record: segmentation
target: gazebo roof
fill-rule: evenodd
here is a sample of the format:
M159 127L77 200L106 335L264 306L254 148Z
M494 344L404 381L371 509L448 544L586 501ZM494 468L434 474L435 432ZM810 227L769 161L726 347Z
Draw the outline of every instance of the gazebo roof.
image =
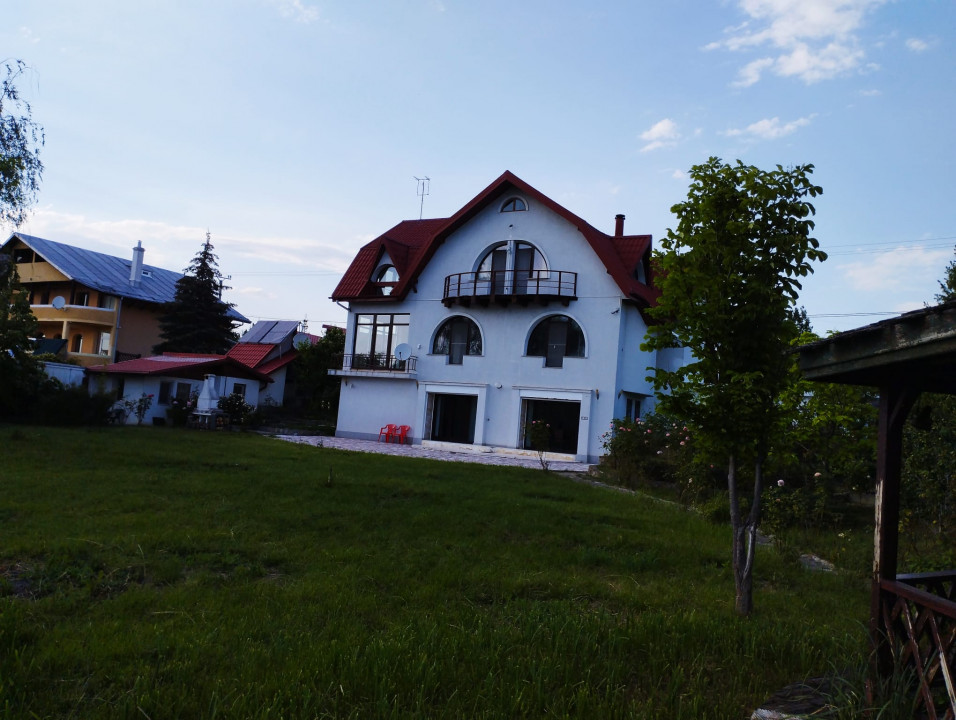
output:
M898 386L917 391L956 394L956 300L939 305L928 307L869 325L834 335L799 348L799 364L804 377L810 380L881 387Z

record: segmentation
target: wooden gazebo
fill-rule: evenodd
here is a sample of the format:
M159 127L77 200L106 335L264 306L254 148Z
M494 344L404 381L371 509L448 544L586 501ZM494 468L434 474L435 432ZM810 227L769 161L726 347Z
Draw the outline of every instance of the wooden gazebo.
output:
M898 574L899 518L903 426L908 413L921 392L956 394L956 301L908 313L821 340L799 348L800 369L808 380L878 387L880 393L874 558L870 632L875 647L878 672L890 673L896 664L912 668L916 674L919 712L934 720L956 720L956 569L938 573Z

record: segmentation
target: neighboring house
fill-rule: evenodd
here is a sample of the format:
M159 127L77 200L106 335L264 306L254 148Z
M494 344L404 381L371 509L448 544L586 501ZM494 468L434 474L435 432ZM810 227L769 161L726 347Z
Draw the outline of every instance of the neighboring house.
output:
M614 235L603 233L507 171L450 218L402 222L360 249L331 298L349 304L346 351L341 370L331 371L343 379L336 435L375 440L385 424L410 425L413 443L455 443L493 448L526 449L525 429L531 421L545 421L552 429L551 450L593 463L603 453L602 440L613 418L638 416L653 406L653 387L646 379L649 367L678 367L685 362L685 351L645 352L639 348L647 329L646 309L654 304L659 293L652 285L651 236L623 234L624 215L617 215Z
M299 323L295 321L259 321L240 337L239 341L226 353L226 357L233 359L269 377L273 381L259 392L259 401L280 406L286 404L292 393L294 382L291 364L298 354L295 346L302 342L313 343L317 340L316 336L298 332Z
M294 321L259 321L225 355L172 353L124 361L100 367L87 368L87 372L94 379L89 383L91 390L110 393L119 399L136 400L144 393L155 397L146 421L163 417L173 402L184 404L199 393L206 375L215 375L215 391L221 397L235 393L241 395L249 405L256 407L263 403L282 405L291 385L289 375L290 365L297 355L295 344L305 341L314 342L314 336L298 332L298 323ZM136 417L129 416L126 423L136 423Z
M272 382L270 377L234 359L223 355L170 353L162 355L129 360L104 366L87 368L91 391L110 393L120 400L135 401L144 394L153 396L153 401L143 423L165 423L166 411L175 403L184 406L198 395L208 374L215 377L214 389L220 397L239 391L250 405L258 406L260 389ZM137 418L132 414L126 418L127 424L136 424Z
M174 299L177 282L184 274L143 264L145 251L140 243L134 248L130 259L124 259L20 233L13 233L0 250L14 258L21 283L30 294L31 309L39 322L40 330L46 338L67 340L66 358L88 367L149 355L161 338L159 324L163 304ZM248 319L232 308L229 315L238 323L249 323Z

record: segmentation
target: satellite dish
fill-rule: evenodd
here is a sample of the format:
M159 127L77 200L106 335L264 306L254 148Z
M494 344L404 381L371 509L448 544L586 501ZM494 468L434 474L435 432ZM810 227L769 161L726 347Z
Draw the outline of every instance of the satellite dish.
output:
M395 347L394 352L395 357L400 361L404 361L408 359L411 355L412 350L411 346L407 343L401 343Z
M60 309L64 308L66 304L64 296L55 296L52 301L52 306L56 309Z
M312 345L312 339L309 334L300 332L295 334L293 338L293 347L297 347L301 344Z

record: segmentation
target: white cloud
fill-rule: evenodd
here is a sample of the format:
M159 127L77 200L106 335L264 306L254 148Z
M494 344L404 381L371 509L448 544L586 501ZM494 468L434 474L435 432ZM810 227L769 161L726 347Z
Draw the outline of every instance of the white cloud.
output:
M859 94L864 97L876 97L882 95L882 91L877 89L868 89L859 91Z
M676 124L671 120L666 118L661 120L640 135L641 139L648 143L641 148L642 152L675 145L681 136Z
M910 38L906 40L906 47L910 50L916 52L923 52L929 49L931 45L928 41L918 38Z
M711 50L722 48L732 51L745 51L768 47L776 54L748 62L739 71L735 86L745 87L755 84L764 72L770 70L778 76L795 77L809 84L851 72L863 64L864 55L855 32L862 26L865 14L888 0L739 0L740 7L751 21L725 31L726 39L708 44L704 49Z
M676 180L682 180L686 178L686 173L680 169L676 169L671 173L671 177Z
M764 140L777 139L791 134L801 127L808 126L816 114L782 124L779 117L759 120L742 129L731 129L724 132L725 137L743 137L751 139Z
M738 73L738 79L732 85L739 87L748 87L759 81L763 72L774 65L775 61L773 58L763 58L753 61L744 66Z
M278 11L283 18L291 19L300 23L310 23L318 20L320 16L318 9L300 0L268 0L269 4L273 5Z
M19 28L19 34L21 39L31 44L35 44L39 42L39 39L33 32L30 28L24 26Z
M952 256L952 248L930 250L920 247L897 247L892 250L874 255L869 255L863 260L843 264L838 267L844 274L851 288L860 291L894 290L915 285L931 288L932 292L936 292L937 284L934 280Z

